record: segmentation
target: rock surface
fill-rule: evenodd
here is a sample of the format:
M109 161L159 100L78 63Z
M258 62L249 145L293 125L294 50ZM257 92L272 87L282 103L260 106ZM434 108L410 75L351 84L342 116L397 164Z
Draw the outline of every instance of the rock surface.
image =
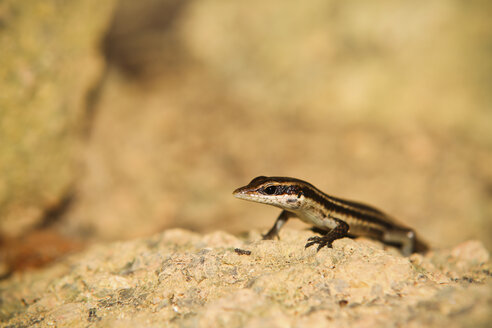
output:
M384 249L380 243L365 239L342 239L335 242L332 249L323 249L317 253L314 248L304 249L304 244L311 232L286 229L281 232L281 240L263 241L257 232L252 232L243 240L223 232L201 235L177 229L166 231L150 238L95 246L82 253L67 259L45 270L17 275L1 283L0 318L6 327L38 326L107 327L146 327L155 326L178 327L395 327L485 327L491 321L492 287L491 270L488 253L480 242L470 240L451 249L433 251L424 256L415 254L408 258L401 257L394 248Z
M101 2L96 0L72 1L53 1L31 2L7 0L0 3L0 156L0 235L18 236L38 223L44 211L59 204L76 179L76 160L80 155L80 136L85 123L84 119L87 93L101 74L103 67L102 57L98 52L98 45L111 19L115 0Z

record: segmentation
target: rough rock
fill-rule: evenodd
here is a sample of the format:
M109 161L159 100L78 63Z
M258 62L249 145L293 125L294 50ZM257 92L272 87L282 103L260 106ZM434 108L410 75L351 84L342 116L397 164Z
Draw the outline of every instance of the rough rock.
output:
M84 124L84 113L88 91L101 74L103 62L98 50L98 44L109 23L115 0L101 2L96 0L31 2L8 0L0 2L0 44L1 54L0 77L0 183L0 235L17 236L36 224L46 210L59 204L69 188L73 185L77 175L76 158L80 155L79 140Z
M262 241L258 232L251 232L247 238L240 239L224 232L201 235L177 229L167 231L149 238L95 246L80 254L71 257L45 270L16 275L1 283L0 319L9 327L37 326L110 327L148 327L152 326L183 327L381 327L407 326L412 327L485 327L491 321L492 285L489 255L480 242L470 240L451 249L436 250L424 255L415 254L410 257L403 257L393 248L384 249L380 243L364 239L342 239L335 242L332 249L305 249L303 245L312 232L284 229L280 240Z

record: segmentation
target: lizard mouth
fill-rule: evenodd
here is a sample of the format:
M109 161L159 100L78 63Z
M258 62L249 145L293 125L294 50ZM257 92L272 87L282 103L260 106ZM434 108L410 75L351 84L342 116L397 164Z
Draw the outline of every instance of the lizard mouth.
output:
M245 187L241 187L233 191L233 196L239 199L258 202L264 202L260 196L256 193L256 190L249 188L246 185Z
M244 199L248 199L251 198L247 196L250 196L250 191L248 188L244 187L240 187L233 191L233 193L232 193L234 197Z

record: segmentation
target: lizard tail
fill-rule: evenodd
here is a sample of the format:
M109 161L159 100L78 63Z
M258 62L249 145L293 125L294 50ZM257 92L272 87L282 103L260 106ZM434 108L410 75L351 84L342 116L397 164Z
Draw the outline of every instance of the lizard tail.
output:
M414 248L414 252L424 254L429 251L430 248L429 248L428 244L421 239L422 238L417 237L415 241Z

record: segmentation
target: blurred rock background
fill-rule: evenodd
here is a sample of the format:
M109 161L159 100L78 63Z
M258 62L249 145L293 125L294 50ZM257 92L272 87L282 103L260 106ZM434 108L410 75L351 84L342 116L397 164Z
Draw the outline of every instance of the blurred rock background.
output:
M286 175L308 180L327 193L374 204L411 226L435 247L449 246L468 239L479 239L492 249L492 22L489 16L492 4L486 1L377 1L268 1L233 2L213 0L78 1L31 4L6 0L0 3L0 227L3 261L18 264L21 247L26 255L49 248L48 259L89 241L127 239L154 233L170 227L180 227L202 232L217 230L239 233L252 229L269 229L279 210L233 199L230 192L259 175ZM294 220L289 226L306 227Z

